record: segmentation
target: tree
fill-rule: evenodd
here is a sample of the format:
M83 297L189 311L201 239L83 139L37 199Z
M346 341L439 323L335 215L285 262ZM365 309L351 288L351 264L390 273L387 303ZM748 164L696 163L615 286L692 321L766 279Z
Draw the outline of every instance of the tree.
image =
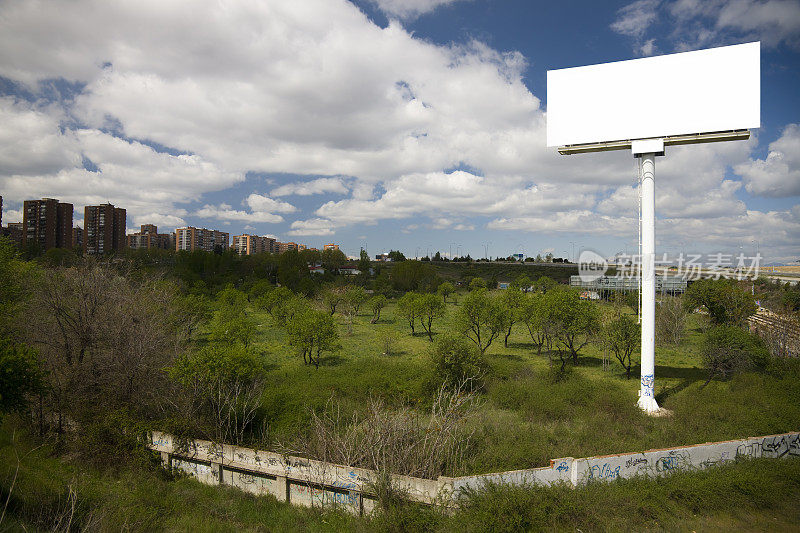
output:
M401 292L434 290L439 284L439 279L433 266L420 261L412 261L403 261L394 265L391 271L392 284L394 289Z
M210 338L215 341L225 343L240 342L247 346L252 340L256 332L256 325L254 320L246 314L247 297L244 293L232 287L227 287L218 293L215 303L215 310L209 326Z
M302 280L310 276L307 263L297 250L292 249L282 253L278 257L278 282L283 286L287 287L292 290L297 290Z
M347 262L347 258L343 252L337 249L325 249L321 254L321 262L326 272L335 272Z
M368 296L364 288L357 286L350 286L345 293L345 300L347 304L353 311L355 316L357 316L361 307L367 300Z
M0 422L4 415L10 412L23 410L27 405L29 395L43 391L44 377L35 351L23 345L14 343L8 339L0 337Z
M275 318L273 311L278 306L292 297L294 293L286 287L278 287L273 290L257 298L255 303L258 308L268 312Z
M370 322L373 324L379 322L381 310L385 307L388 301L386 297L380 294L372 297L368 302L368 307L373 311L373 316Z
M289 344L296 347L301 353L305 364L313 365L318 369L322 352L336 349L339 337L334 320L330 314L313 309L306 309L294 315L287 324L287 332L289 336Z
M655 324L657 339L662 342L667 342L676 345L680 343L685 336L686 324L688 316L685 307L679 297L672 297L670 298L663 298L656 309L656 324Z
M437 289L437 293L443 298L444 303L447 303L447 298L455 292L455 288L453 284L448 281L443 281Z
M348 334L352 334L352 327L354 319L358 314L361 307L368 297L366 291L361 286L351 286L346 291L344 295L343 308L343 315L347 318L348 328Z
M533 293L525 299L520 310L520 320L526 327L533 342L537 347L537 355L541 355L542 348L546 345L549 352L551 341L550 332L546 318L544 296L538 293Z
M297 314L302 312L310 307L309 301L301 295L292 294L290 298L281 302L272 308L272 313L276 324L280 326L284 326Z
M419 316L420 309L417 301L419 298L419 294L412 292L408 292L399 299L397 305L397 313L408 322L412 332L412 337L415 333L415 323Z
M760 365L769 359L769 353L760 338L737 326L729 325L712 326L705 334L701 351L702 361L708 372L708 378L702 387L704 387L716 376L726 379L737 372L743 370L752 365Z
M483 278L479 277L473 277L469 284L469 290L474 291L487 288L486 282Z
M450 389L456 388L469 380L472 390L484 372L485 364L478 349L471 343L462 337L455 336L450 334L442 334L435 342L431 351L435 377L438 383Z
M393 262L401 262L406 261L406 258L402 252L394 250L391 250L388 254L388 258Z
M36 271L32 264L22 260L16 245L10 240L4 237L0 237L0 335L10 332L16 326L15 321L27 298L35 277Z
M545 293L557 286L557 283L551 278L547 276L541 276L536 283L536 290Z
M446 307L443 301L437 296L433 294L426 294L418 296L416 303L418 310L418 315L422 326L424 330L428 335L431 342L433 341L432 332L432 323L434 319L444 316Z
M552 328L553 336L557 343L571 354L573 363L577 363L579 351L588 343L591 333L596 330L599 323L599 313L596 307L592 302L581 300L577 292L568 288L553 288L546 293L544 299L546 318ZM580 342L580 336L584 336L584 341ZM562 357L562 370L565 363Z
M200 417L202 425L211 438L217 442L240 444L244 441L245 433L256 416L264 386L267 369L262 357L251 349L238 345L230 345L218 344L205 346L199 350L182 354L168 370L169 376L187 391L193 414Z
M508 339L512 331L513 325L519 320L521 310L525 300L525 295L518 287L510 287L502 292L499 298L499 303L502 314L504 324L504 346L508 348Z
M525 274L520 274L510 285L510 287L515 289L520 290L524 293L528 293L531 288L533 284L530 278Z
M684 304L687 308L692 309L703 306L708 312L711 322L716 325L744 325L748 317L754 314L758 310L753 296L742 288L734 280L718 279L701 279L690 284L684 296Z
M391 295L393 290L392 285L392 281L390 276L388 272L384 270L377 275L374 281L373 285L373 289L375 293L388 297Z
M339 286L330 286L323 292L323 303L329 311L330 315L333 315L336 311L337 307L345 300L346 288Z
M496 337L502 332L504 325L500 307L489 296L486 288L471 291L464 299L456 314L456 323L459 330L467 337L474 342L483 355Z
M640 326L628 315L620 314L610 320L603 330L604 339L610 349L614 354L616 358L626 371L626 377L630 378L632 363L631 356L633 352L640 348L641 338Z

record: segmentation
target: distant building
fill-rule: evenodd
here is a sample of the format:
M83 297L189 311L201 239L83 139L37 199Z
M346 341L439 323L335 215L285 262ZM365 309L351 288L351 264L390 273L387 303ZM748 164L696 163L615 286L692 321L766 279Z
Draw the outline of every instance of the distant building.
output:
M191 251L200 250L212 252L216 249L223 250L229 248L229 233L204 228L188 227L176 229L175 247L177 251Z
M118 208L112 204L108 203L95 206L86 206L84 210L84 237L83 248L85 254L100 255L112 251L118 251L126 248L126 209Z
M38 244L43 252L52 248L72 248L72 232L73 204L62 203L55 199L44 198L40 200L26 200L23 204L23 224L22 245Z
M4 228L0 228L0 234L8 238L14 242L18 245L22 245L23 222L17 223L10 223Z
M170 234L159 234L157 226L152 224L144 224L140 226L140 231L127 236L127 247L134 249L174 249L174 240Z
M383 253L375 256L376 261L383 262L390 262L391 260L389 253Z
M73 247L83 247L83 243L84 231L80 226L77 226L72 229L72 243Z
M328 243L330 244L326 244L323 246L323 250L339 250L339 245L334 243Z
M268 237L244 234L242 235L233 236L232 241L232 248L240 255L250 255L260 253L274 253L276 250L276 239Z

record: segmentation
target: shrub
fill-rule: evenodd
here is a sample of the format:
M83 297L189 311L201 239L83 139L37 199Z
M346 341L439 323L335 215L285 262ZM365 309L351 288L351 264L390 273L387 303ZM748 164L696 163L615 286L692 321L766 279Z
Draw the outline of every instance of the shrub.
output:
M755 313L757 309L754 298L751 294L743 289L734 280L718 279L703 279L694 282L688 287L684 297L684 305L689 308L705 307L713 324L720 325L726 324L735 325L744 325L747 318Z
M485 372L485 364L477 348L471 343L462 337L447 334L443 334L435 341L432 350L432 356L435 378L438 384L451 388L457 387L464 382L470 381L474 388L478 383Z
M662 299L656 310L656 335L658 340L676 345L680 344L686 333L686 324L688 315L681 299L676 297Z
M711 327L704 336L701 355L703 363L708 372L708 378L703 386L708 384L715 375L725 379L740 371L752 366L765 367L769 361L769 354L762 341L756 336L738 326L724 325Z

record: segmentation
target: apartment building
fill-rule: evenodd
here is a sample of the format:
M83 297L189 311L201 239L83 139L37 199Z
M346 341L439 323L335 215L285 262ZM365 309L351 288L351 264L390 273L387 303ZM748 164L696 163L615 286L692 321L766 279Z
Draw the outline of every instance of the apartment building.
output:
M334 243L328 243L330 244L326 244L323 246L323 250L339 250L339 245Z
M86 206L84 210L84 231L83 248L85 254L103 254L110 251L118 251L126 248L126 209L118 208L112 204L108 203L95 206Z
M175 245L177 251L183 250L188 251L202 250L212 252L216 249L224 250L228 248L229 244L229 233L204 228L188 227L176 229Z
M260 253L275 253L277 249L275 245L277 240L269 237L245 234L241 235L233 236L232 241L232 248L240 255L250 255Z
M140 231L127 236L127 246L132 249L175 249L174 237L170 234L159 234L157 225L150 224L144 224L140 226Z
M68 203L62 203L55 199L45 198L40 200L26 200L23 204L23 222L22 245L38 244L43 252L52 248L72 248L72 231L73 205Z

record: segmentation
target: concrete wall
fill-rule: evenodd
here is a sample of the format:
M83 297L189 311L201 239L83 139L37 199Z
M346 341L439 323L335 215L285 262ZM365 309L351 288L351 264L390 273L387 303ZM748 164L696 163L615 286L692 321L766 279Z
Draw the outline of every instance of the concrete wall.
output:
M374 471L228 445L222 445L200 440L180 442L166 433L152 432L150 447L160 452L165 466L183 471L208 484L226 484L254 494L275 496L279 500L305 506L337 506L357 514L370 513L376 504L369 486L376 476ZM733 460L737 457L800 457L800 433L783 434L656 450L576 459L566 458L552 460L550 466L539 468L452 478L444 477L433 480L393 475L394 485L405 491L411 500L429 504L435 503L456 504L463 488L480 489L488 482L514 485L566 483L575 486L597 480L607 481L640 475L657 476L678 470L701 469Z

